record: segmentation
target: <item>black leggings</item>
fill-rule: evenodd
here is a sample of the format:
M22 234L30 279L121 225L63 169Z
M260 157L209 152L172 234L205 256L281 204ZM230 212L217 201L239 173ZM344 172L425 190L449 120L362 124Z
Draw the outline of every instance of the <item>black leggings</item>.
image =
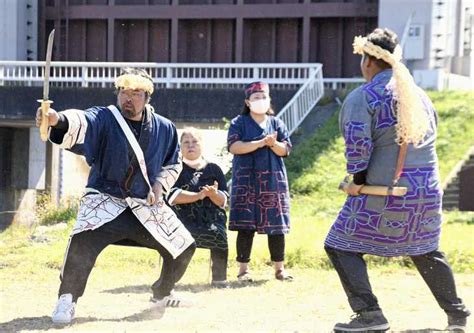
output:
M239 230L237 237L237 256L236 260L241 263L247 263L250 261L250 257L255 231L251 230ZM285 235L284 234L280 235L268 235L268 245L270 253L271 259L274 262L279 262L284 261L285 245Z
M325 250L338 274L349 301L350 306L354 312L368 311L380 309L377 298L372 291L363 254L359 253L337 250L333 248L326 247ZM422 277L430 289L436 300L442 309L449 315L455 317L467 317L470 313L462 301L457 295L453 274L449 265L443 253L439 251L434 251L423 255L415 256L410 257Z
M130 208L128 208L112 221L103 225L95 230L84 231L77 234L73 235L69 243L61 276L61 283L59 291L59 295L71 293L75 302L84 292L89 275L98 256L104 248L111 244L129 241L133 244L152 249L157 250L163 258L163 264L160 277L153 285L152 289L154 297L160 299L170 294L176 283L183 275L194 253L196 247L194 243L175 259L171 255L162 245L158 243L138 220L132 212Z
M228 253L228 249L215 248L210 250L211 255L212 271L212 281L222 281L226 280L227 276L227 265Z

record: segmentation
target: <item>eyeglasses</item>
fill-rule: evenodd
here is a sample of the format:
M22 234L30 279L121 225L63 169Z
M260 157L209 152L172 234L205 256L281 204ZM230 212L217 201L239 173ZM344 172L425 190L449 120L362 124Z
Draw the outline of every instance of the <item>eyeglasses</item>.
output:
M145 94L143 91L130 91L120 90L119 92L119 96L124 97L128 97L126 98L137 100L143 98L144 98Z

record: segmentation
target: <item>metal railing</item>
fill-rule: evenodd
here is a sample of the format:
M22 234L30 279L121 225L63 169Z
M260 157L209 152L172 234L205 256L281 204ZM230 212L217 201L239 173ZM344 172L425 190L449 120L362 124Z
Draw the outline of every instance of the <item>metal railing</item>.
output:
M120 74L121 67L137 67L144 68L153 78L156 87L177 88L240 88L244 85L254 80L264 80L275 88L287 88L296 89L307 81L311 70L322 65L313 63L303 64L269 64L259 63L255 64L199 63L126 63L100 62L51 62L50 83L52 87L112 87L116 76ZM34 61L0 61L0 85L19 86L41 86L43 80L44 62Z
M357 87L366 82L364 78L360 77L362 78L324 78L323 80L325 89L336 90L351 90Z
M290 135L295 131L304 119L324 95L324 89L322 73L322 65L311 70L310 78L305 82L292 98L277 115L276 118L280 118L286 125Z
M350 85L359 85L362 81L358 79L331 79L323 80L322 65L318 63L294 64L272 64L254 63L249 64L173 63L126 63L98 62L53 62L51 66L50 79L50 85L54 87L98 87L109 88L113 87L115 79L123 67L137 67L144 68L152 77L155 85L159 88L207 88L211 89L222 88L240 88L252 81L261 80L267 82L274 89L298 89L294 96L277 115L286 125L290 134L294 132L324 94L324 89L344 89ZM44 62L34 61L0 61L0 86L43 86Z
M295 95L279 113L278 117L284 121L291 134L295 130L324 94L322 71L322 65L317 63L299 64L231 64L167 63L163 64L153 63L123 63L101 62L53 62L51 66L50 79L51 86L62 87L112 87L116 76L120 74L121 67L137 67L144 68L152 77L156 86L170 88L239 88L254 80L263 80L275 88L286 88L299 89ZM17 86L39 86L43 85L44 62L34 61L0 61L0 85ZM340 85L341 82L330 81L332 85ZM347 80L343 82L352 83L353 81Z
M50 77L51 87L112 87L115 78L123 67L139 67L144 68L152 75L157 88L240 88L247 83L258 79L267 81L273 88L296 89L305 83L310 76L310 71L321 65L316 63L294 64L267 64L263 63L253 64L231 64L223 63L219 64L203 63L135 63L91 62L53 62ZM41 86L43 80L44 62L36 61L0 61L0 86ZM324 88L333 90L354 88L364 82L363 78L323 78Z

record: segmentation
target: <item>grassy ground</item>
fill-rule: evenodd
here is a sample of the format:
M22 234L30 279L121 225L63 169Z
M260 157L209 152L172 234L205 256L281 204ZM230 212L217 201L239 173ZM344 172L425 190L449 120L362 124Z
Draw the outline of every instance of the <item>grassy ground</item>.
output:
M296 280L290 283L283 283L273 279L272 268L266 264L267 253L265 237L257 237L254 251L255 259L253 267L256 284L248 286L237 284L235 277L237 267L232 259L236 255L232 246L230 258L229 277L232 288L224 290L210 288L208 270L209 251L198 250L187 272L177 288L177 292L195 302L195 306L188 309L169 309L164 312L149 309L150 286L157 277L159 270L157 254L152 250L117 246L108 247L100 256L90 277L86 292L79 302L74 324L66 327L69 331L81 332L142 331L275 331L330 332L335 322L347 320L351 314L337 276L333 270L324 269L327 265L320 245L327 229L315 221L307 221L312 227L308 228L302 220L296 220L294 232L289 239L289 263L298 262L297 266L290 269ZM52 331L65 328L52 324L49 317L56 300L56 292L59 285L59 272L70 226L65 229L37 229L32 236L30 231L23 229L10 230L2 234L0 246L1 265L0 274L0 332L37 331ZM441 330L446 326L446 319L417 273L409 267L400 267L400 262L388 266L372 261L370 270L371 282L394 332L429 332ZM471 268L461 269L459 258L455 260L456 275L459 293L470 308L474 307L474 273ZM445 235L473 234L472 225L452 221L446 225ZM449 253L454 250L472 255L472 238L469 245L466 238L445 243ZM235 241L235 233L230 233L232 245Z
M56 300L55 290L58 286L58 270L47 269L30 276L29 280L21 279L1 279L2 286L1 293L0 332L37 332L63 330L78 332L142 332L161 331L190 332L227 331L258 332L330 332L336 322L347 321L351 314L335 273L329 270L294 269L295 281L291 283L284 283L274 280L269 269L258 271L256 284L244 287L233 282L233 288L224 290L209 288L205 277L207 273L205 265L193 266L176 289L178 293L194 301L195 307L184 309L168 309L164 312L150 309L149 298L149 287L157 273L157 268L139 267L131 265L126 269L121 268L107 269L98 266L91 275L85 296L79 300L74 323L69 326L53 325L49 317ZM439 308L421 279L415 272L406 269L388 270L375 269L370 272L373 288L377 293L381 304L394 332L431 332L443 330L446 326L446 316ZM473 274L460 274L456 276L459 292L469 307L473 308ZM102 256L101 261L111 260L107 249Z
M350 311L336 275L330 267L322 246L326 234L344 199L336 187L344 174L343 144L337 129L337 119L335 115L324 129L296 147L287 162L292 194L292 231L287 240L287 264L296 278L293 283L281 283L273 279L265 237L255 237L251 266L258 281L254 286L241 286L235 280L237 268L235 261L235 233L230 232L229 278L233 288L225 290L211 289L208 284L208 251L198 250L186 274L177 290L197 302L193 309L171 309L164 314L148 310L149 287L156 277L159 269L156 253L149 250L127 247L111 246L101 254L91 275L85 296L80 300L75 324L67 329L74 331L300 331L329 332L336 321L346 321ZM45 224L57 219L69 219L69 223L46 228L38 227L34 230L11 228L0 235L0 332L56 330L49 318L54 304L59 283L58 276L73 220L68 209L45 215ZM370 257L369 261L372 283L395 332L428 332L440 330L446 325L445 316L435 303L426 287L406 258L387 259ZM432 93L432 97L440 114L438 149L442 176L446 176L474 140L474 101L472 95L457 93ZM456 274L459 292L472 310L474 303L474 213L446 212L441 247L446 252Z

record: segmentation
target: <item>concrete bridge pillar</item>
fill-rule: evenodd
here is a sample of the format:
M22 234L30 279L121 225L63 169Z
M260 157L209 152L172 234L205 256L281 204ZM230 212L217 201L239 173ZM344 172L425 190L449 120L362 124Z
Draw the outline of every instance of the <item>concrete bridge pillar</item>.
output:
M36 127L30 128L0 127L0 230L5 228L12 224L31 225L37 221L36 206L37 195L46 190L51 193L53 202L58 202L58 149L50 144L42 142L39 137L39 131Z

